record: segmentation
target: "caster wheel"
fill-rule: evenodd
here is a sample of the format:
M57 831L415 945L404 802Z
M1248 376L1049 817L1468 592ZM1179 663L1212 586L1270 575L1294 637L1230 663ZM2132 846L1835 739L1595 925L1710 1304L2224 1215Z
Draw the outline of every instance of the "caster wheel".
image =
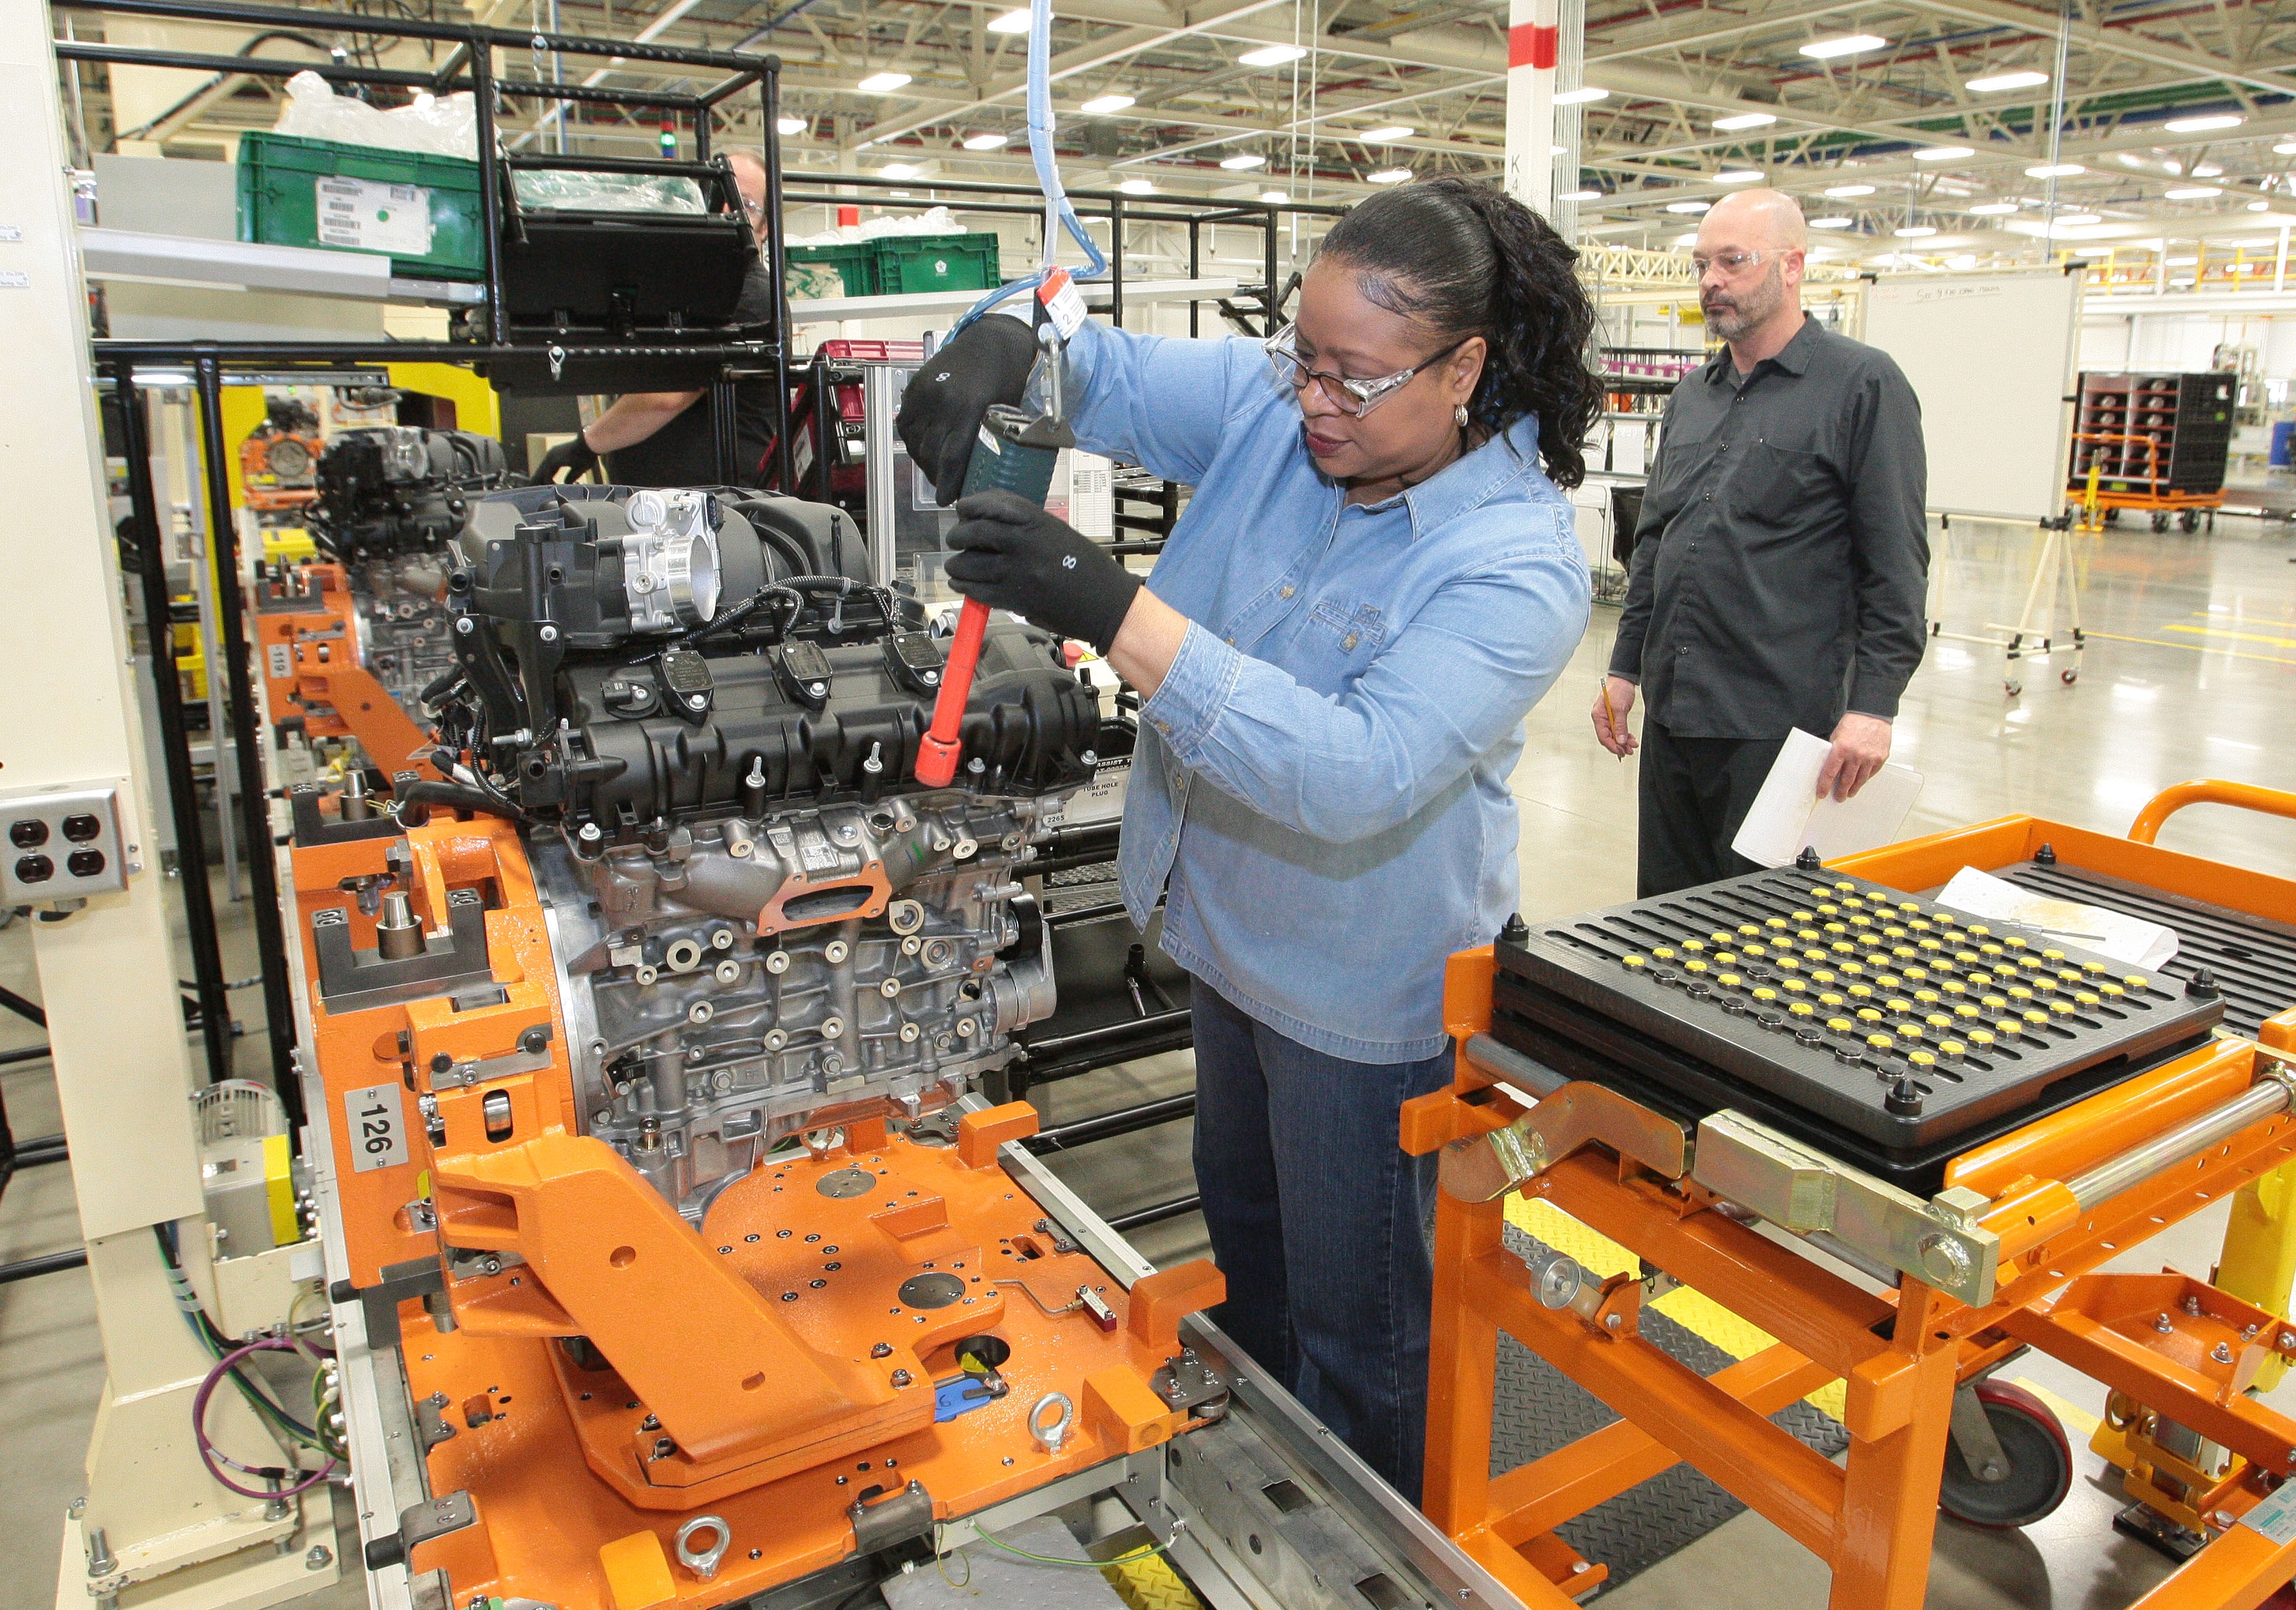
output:
M2165 532L2169 529L2169 516L2166 512L2155 512L2151 517L2151 530L2156 533Z
M2078 669L2067 669L2061 672L2061 681L2067 686L2071 686L2077 683L2079 673Z
M1973 1524L1999 1530L2030 1525L2054 1512L2070 1491L2074 1469L2069 1440L2054 1413L2033 1393L2005 1383L1987 1379L1973 1389L2011 1465L2007 1474L1997 1483L1982 1483L1968 1467L1956 1444L1948 1441L1939 1505L1950 1516Z
M2009 680L2005 682L2005 693L2012 697L2021 694L2022 690L2021 681L2016 680Z
M2119 524L2121 511L2116 507L2103 511L2103 522L2108 525Z
M2191 510L2179 513L2177 522L2180 531L2190 533L2196 531L2200 523L2198 514Z

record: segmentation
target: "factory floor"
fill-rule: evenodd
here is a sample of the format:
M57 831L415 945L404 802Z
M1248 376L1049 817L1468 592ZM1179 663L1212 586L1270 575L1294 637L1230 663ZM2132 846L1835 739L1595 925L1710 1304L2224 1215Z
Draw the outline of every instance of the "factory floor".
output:
M2075 540L2090 649L2078 684L2061 683L2055 661L2030 668L2021 697L2005 696L2000 653L1977 645L1935 640L1898 718L1896 757L1927 777L1907 834L2021 811L2118 834L2159 789L2188 777L2221 777L2296 790L2296 749L2283 731L2296 693L2296 549L2284 525L2226 517L2210 533L2156 535L2131 527ZM14 1477L0 1487L0 1603L45 1603L65 1506L78 1491L102 1361L85 1275L76 1270L0 1287L0 1411ZM1633 895L1635 767L1597 749L1586 716L1608 658L1616 611L1602 607L1566 675L1534 714L1513 786L1522 807L1523 909L1535 917L1614 902ZM1944 1521L1934 1554L1930 1606L2116 1610L2168 1573L2167 1561L2109 1528L2120 1499L2073 1425L2080 1479L2054 1516L2022 1532L1987 1532ZM1689 1604L1708 1610L1800 1610L1826 1603L1825 1572L1768 1524L1747 1513L1603 1599L1622 1610ZM1972 633L2013 618L2022 599L2033 536L2026 528L1957 521L1939 563L1946 630ZM1189 1191L1188 1126L1179 1122L1056 1156L1051 1162L1103 1214L1120 1214ZM2180 815L2161 836L2166 846L2284 876L2296 875L2296 826L2215 808ZM68 1165L20 1174L0 1203L0 1261L68 1247L78 1239ZM1185 1090L1191 1073L1184 1053L1104 1071L1037 1091L1048 1125ZM2121 1257L2113 1267L2209 1272L2223 1224L2218 1208ZM11 1122L20 1138L53 1133L59 1125L49 1070L38 1063L0 1069ZM2097 1411L2101 1388L2030 1354L2005 1373L2039 1386L2080 1415ZM1135 1233L1143 1253L1161 1264L1207 1252L1200 1218L1189 1214ZM37 997L29 940L20 923L0 932L0 984ZM225 908L226 965L235 978L256 971L242 905ZM307 1610L348 1610L364 1598L349 1581L304 1602ZM32 1026L0 1014L0 1048L38 1039ZM242 1070L254 1072L262 1054L254 1037L241 1042ZM2296 1413L2296 1384L2272 1400Z

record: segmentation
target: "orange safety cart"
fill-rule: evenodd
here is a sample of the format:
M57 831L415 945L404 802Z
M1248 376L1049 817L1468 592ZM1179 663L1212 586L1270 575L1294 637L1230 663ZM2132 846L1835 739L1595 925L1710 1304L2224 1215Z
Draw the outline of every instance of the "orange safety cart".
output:
M1461 1049L1454 1084L1406 1107L1405 1149L1442 1153L1425 1512L1529 1606L1565 1606L1603 1578L1556 1534L1562 1524L1684 1459L1830 1564L1836 1610L1913 1610L1923 1602L1941 1486L1977 1491L1972 1447L2007 1460L2050 1455L2019 1426L2054 1420L2017 1389L1978 1383L2020 1348L2043 1351L2108 1386L2136 1456L2130 1491L2177 1504L2206 1546L2140 1602L2140 1610L2246 1610L2296 1573L2296 1425L2247 1391L2296 1354L2278 1172L2296 1154L2296 1011L2256 1023L2253 1039L2227 1035L1954 1157L1942 1190L1925 1202L1726 1111L1691 1126L1595 1081L1568 1082L1491 1039L1495 953L1488 946L1451 959L1445 1009ZM2228 1019L2272 987L2252 958L2296 957L2296 883L2158 848L2151 840L2175 809L2210 801L2296 817L2296 796L2215 782L2173 788L2147 806L2125 840L2029 817L2009 817L1850 858L1829 868L1911 892L1936 889L1963 867L2054 871L2103 904L2173 907L2195 959L2249 969L2225 985ZM1489 1474L1496 1341L1504 1329L1623 1417L1603 1430L1502 1475ZM1763 1351L1703 1378L1638 1335L1641 1304L1676 1282L1691 1286L1777 1340ZM1596 1282L1558 1257L1531 1268L1502 1244L1504 1199L1515 1189L1545 1200L1641 1257L1643 1269ZM2179 1274L2096 1274L2098 1265L2228 1195L2238 1199L2218 1286ZM1846 1381L1847 1460L1836 1466L1766 1418L1835 1379ZM1897 1282L1877 1292L1782 1244L1776 1228ZM2159 1446L2174 1427L2227 1456L2210 1471L2181 1466Z

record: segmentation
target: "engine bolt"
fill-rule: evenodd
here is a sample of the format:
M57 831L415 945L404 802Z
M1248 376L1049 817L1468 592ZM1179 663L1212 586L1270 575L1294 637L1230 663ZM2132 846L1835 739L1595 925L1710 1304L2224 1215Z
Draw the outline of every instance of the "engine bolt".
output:
M718 964L712 973L719 984L730 986L737 982L742 972L740 964L729 958Z
M905 1368L894 1370L890 1377L891 1384L898 1388L906 1387L912 1384L914 1377Z
M2233 1356L2229 1344L2220 1340L2211 1351L2210 1356L2212 1360L2220 1364L2229 1364L2233 1362Z
M890 1356L893 1351L891 1344L881 1342L873 1346L870 1356L873 1359L881 1359Z

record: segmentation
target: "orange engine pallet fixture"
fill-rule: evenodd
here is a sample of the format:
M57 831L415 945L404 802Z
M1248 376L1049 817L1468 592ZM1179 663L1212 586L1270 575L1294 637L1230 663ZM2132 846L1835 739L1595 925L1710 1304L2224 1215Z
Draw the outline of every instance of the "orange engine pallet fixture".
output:
M266 708L275 727L298 721L311 737L355 737L372 765L390 775L412 769L429 779L437 774L421 756L428 751L430 740L365 663L360 645L362 624L342 566L314 563L296 569L288 583L260 583L254 601Z
M1179 1321L1222 1299L1222 1277L1201 1260L1124 1285L1055 1228L998 1164L999 1147L1037 1130L1027 1104L988 1108L922 1132L858 1108L722 1192L697 1231L610 1146L579 1132L545 908L515 826L439 813L399 834L382 817L345 821L324 793L308 805L292 860L316 1063L324 1080L348 1269L372 1338L398 1338L441 1522L414 1532L403 1563L423 1575L444 1570L460 1603L509 1598L622 1610L725 1605L847 1558L882 1527L930 1528L1204 1424L1156 1377L1183 1354ZM362 890L403 886L437 972L430 983L394 974Z
M1488 947L1451 958L1447 1023L1461 1047L1454 1084L1406 1107L1402 1144L1414 1154L1442 1152L1425 1511L1529 1606L1562 1606L1598 1576L1555 1533L1562 1523L1685 1460L1830 1565L1836 1610L1913 1610L1923 1601L1933 1525L1949 1460L1966 1479L1956 1395L2023 1346L2040 1350L2237 1456L2231 1477L2197 1499L2206 1547L2140 1602L2143 1610L2246 1610L2296 1575L2296 1425L2246 1393L2259 1373L2296 1357L2296 1330L2280 1322L2287 1297L2255 1302L2182 1275L2096 1275L2098 1264L2226 1195L2252 1190L2295 1154L2296 1011L2190 1050L1953 1157L1927 1202L1726 1110L1686 1121L1593 1080L1570 1082L1492 1040L1496 957ZM1935 890L1963 867L2064 866L2226 914L2283 921L2296 912L2296 885L2152 846L2161 819L2181 805L2213 801L2296 816L2296 797L2198 783L2161 795L2124 840L2020 816L1912 842L1830 867L1907 891ZM1503 1329L1622 1415L1616 1424L1504 1475L1489 1475L1496 1335ZM1674 1280L1692 1286L1777 1340L1710 1378L1698 1376L1638 1335L1642 1302ZM1596 1283L1572 1266L1531 1269L1502 1244L1504 1200L1515 1190L1545 1201L1639 1255L1642 1270ZM1768 1422L1766 1417L1835 1379L1846 1381L1847 1459L1836 1466ZM1894 1289L1845 1278L1754 1228L1757 1216L1840 1253L1850 1240L1898 1273Z

